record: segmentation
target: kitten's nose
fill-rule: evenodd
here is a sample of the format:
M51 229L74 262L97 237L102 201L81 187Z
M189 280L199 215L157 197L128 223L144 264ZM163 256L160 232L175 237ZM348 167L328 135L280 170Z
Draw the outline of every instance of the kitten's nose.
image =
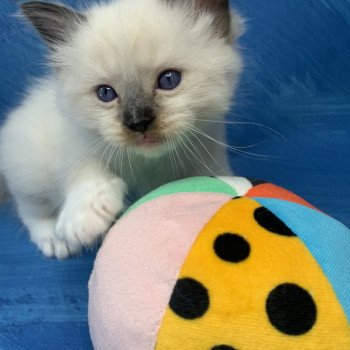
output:
M148 128L149 126L152 122L154 118L150 118L152 119L147 119L143 120L133 123L123 123L130 129L137 132L145 132Z
M123 123L131 130L137 132L145 132L149 127L155 118L153 109L151 107L145 106L147 107L129 109L125 110L123 114Z

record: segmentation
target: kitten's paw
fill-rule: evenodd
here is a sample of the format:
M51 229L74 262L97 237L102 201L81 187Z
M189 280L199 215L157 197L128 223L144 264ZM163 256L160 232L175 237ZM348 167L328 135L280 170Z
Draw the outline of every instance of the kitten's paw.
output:
M43 254L45 256L49 258L53 258L64 259L78 252L78 250L72 247L70 248L66 242L59 239L56 235L55 231L55 227L56 221L53 219L38 219L32 221L30 227L29 226L31 240L35 243Z
M41 251L45 256L49 258L53 258L55 257L59 259L63 259L67 258L71 255L76 253L76 251L71 251L69 248L67 243L55 237L53 237L42 241L38 243L38 246Z
M62 240L66 241L71 249L78 249L84 246L90 246L100 237L105 234L115 220L116 215L123 209L124 205L123 200L126 187L123 181L119 177L111 180L103 182L90 181L82 184L71 193L68 197L61 213L58 218L56 229L57 236Z

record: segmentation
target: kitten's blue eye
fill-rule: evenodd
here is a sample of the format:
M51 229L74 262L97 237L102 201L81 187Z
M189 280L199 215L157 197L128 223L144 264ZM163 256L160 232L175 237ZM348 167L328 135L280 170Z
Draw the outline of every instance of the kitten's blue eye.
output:
M158 79L158 88L164 90L170 90L174 89L180 84L181 80L181 73L177 71L173 70L169 70L162 73L160 75Z
M102 102L106 102L104 103L110 102L117 98L118 96L115 90L111 87L107 85L101 85L103 86L99 86L96 91L97 96Z

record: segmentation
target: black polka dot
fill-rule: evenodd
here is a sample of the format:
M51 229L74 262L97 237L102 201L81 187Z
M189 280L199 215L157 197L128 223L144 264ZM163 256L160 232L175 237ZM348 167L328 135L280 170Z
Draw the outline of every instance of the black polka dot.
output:
M260 207L256 209L254 213L254 217L258 224L267 230L276 234L282 235L285 236L296 236L288 226L275 215L265 207Z
M266 302L266 311L271 324L282 333L295 336L304 334L311 330L316 321L317 313L317 307L310 293L296 284L286 283L278 286L270 292Z
M183 278L178 280L174 288L170 301L169 305L172 310L179 316L186 319L195 319L200 317L205 314L209 307L209 297L208 290L199 282L194 279L190 278Z
M227 345L218 345L213 347L212 346L211 350L237 350L231 346Z
M255 186L262 184L265 184L266 182L266 181L258 179L248 179L254 187Z
M217 256L221 259L225 261L233 263L237 263L245 260L249 257L250 251L250 246L248 242L241 236L237 234L229 233L225 233L220 235L215 239L214 246L214 250Z

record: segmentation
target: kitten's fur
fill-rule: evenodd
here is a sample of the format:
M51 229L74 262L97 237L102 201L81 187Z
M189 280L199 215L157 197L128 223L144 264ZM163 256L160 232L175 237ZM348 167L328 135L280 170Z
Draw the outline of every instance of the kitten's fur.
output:
M46 256L64 258L91 244L108 229L115 217L123 208L127 191L141 195L157 186L175 179L189 176L210 174L209 168L220 175L229 169L223 148L191 128L196 127L213 138L222 140L224 136L223 123L212 123L207 120L220 120L229 108L232 93L242 66L241 59L236 47L236 40L241 29L239 17L229 12L227 0L120 0L94 6L83 13L78 13L64 7L34 2L23 4L22 11L48 43L54 73L33 86L20 106L11 113L1 132L0 147L0 167L8 187L15 199L20 217L29 230L31 238ZM163 144L153 146L142 144L143 134L128 129L123 123L124 109L131 109L138 118L135 105L152 105L156 118L147 132L147 140L166 140ZM176 89L169 91L155 90L158 73L168 69L176 69L182 72L182 81ZM109 83L118 92L119 99L104 105L95 95L96 86Z

